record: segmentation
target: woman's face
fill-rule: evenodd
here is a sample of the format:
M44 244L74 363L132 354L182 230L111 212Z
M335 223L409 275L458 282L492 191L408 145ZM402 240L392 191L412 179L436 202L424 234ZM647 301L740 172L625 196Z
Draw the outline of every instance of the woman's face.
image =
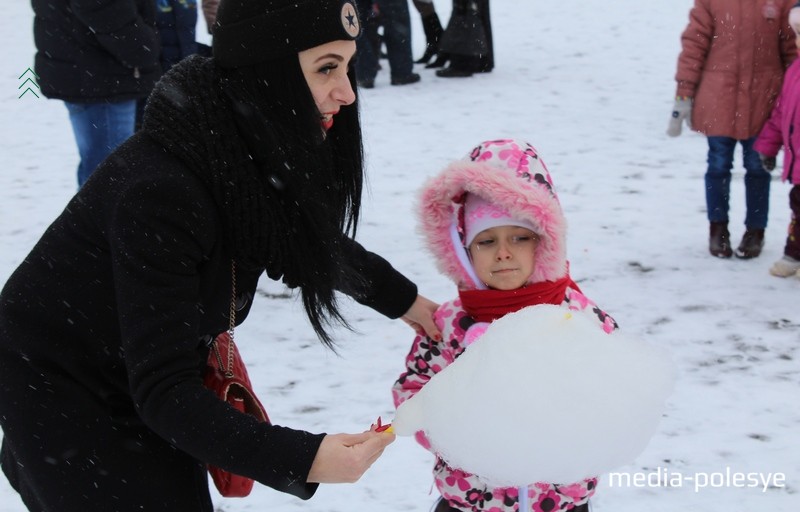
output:
M469 252L477 277L490 288L500 290L511 290L519 288L526 284L533 273L535 265L535 253L539 240L538 236L530 230L515 226L499 226L480 231L469 246Z
M355 94L351 86L347 73L350 63L356 52L356 42L340 40L331 42L299 52L299 59L301 68L321 116L321 123L324 130L330 129L333 124L333 116L337 114L342 105L351 105L355 100Z

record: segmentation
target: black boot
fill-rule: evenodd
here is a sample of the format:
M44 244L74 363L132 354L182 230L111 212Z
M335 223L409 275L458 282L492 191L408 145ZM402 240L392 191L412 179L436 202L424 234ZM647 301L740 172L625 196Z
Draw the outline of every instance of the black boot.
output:
M471 77L476 70L479 57L459 55L453 55L451 57L449 66L436 71L437 77L450 78Z
M443 33L443 29L436 11L431 14L422 18L422 23L426 39L426 49L422 57L414 62L420 64L427 64L437 53L439 46L439 41Z
M432 62L426 65L425 68L427 69L444 67L450 60L450 56L441 52L436 55L436 59Z
M458 78L471 77L473 74L473 72L465 69L461 69L451 65L436 71L436 76L444 78Z
M751 259L759 256L764 245L764 229L753 229L747 228L744 234L741 242L735 252L736 256L741 259Z
M733 253L730 242L730 235L727 222L710 222L709 249L710 253L714 256L722 258L730 258Z

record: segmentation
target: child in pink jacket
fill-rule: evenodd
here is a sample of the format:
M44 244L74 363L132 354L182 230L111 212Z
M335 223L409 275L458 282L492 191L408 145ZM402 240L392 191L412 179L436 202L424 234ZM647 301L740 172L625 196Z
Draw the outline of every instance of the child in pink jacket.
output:
M588 315L608 334L617 328L616 322L585 296L570 278L566 256L566 221L546 166L532 146L523 141L505 139L482 142L464 159L453 163L426 184L422 191L419 218L423 234L440 270L454 280L458 288L458 297L441 305L434 316L444 341L436 342L424 336L416 336L406 360L406 369L392 388L396 406L413 396L437 373L451 363L486 330L489 323L505 315L536 304L555 304L574 312ZM538 512L552 510L588 511L588 499L594 494L597 478L559 483L538 482L526 487L495 488L486 484L477 476L449 466L438 456L433 470L435 483L442 497L434 511ZM503 414L488 404L476 404L476 414ZM423 433L418 431L417 440L427 449L432 449ZM569 421L585 421L577 416Z
M769 118L754 145L754 149L759 152L768 170L773 170L775 166L775 157L783 145L784 151L782 180L790 182L793 186L790 191L789 200L792 215L782 258L774 263L770 269L771 274L779 277L800 276L800 60L796 60L788 69L784 78L781 93ZM789 23L797 34L796 43L800 49L800 1L790 12Z

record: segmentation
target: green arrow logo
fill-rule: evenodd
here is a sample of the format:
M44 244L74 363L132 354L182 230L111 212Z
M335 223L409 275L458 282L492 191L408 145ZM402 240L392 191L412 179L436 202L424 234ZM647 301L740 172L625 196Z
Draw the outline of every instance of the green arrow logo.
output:
M33 78L38 79L38 75L29 67L17 78L21 80L27 75L33 75L27 77L18 88L18 90L25 88L19 96L18 99L19 99L27 93L29 92L38 98L40 97L36 92L31 86L36 88L40 90L40 88Z

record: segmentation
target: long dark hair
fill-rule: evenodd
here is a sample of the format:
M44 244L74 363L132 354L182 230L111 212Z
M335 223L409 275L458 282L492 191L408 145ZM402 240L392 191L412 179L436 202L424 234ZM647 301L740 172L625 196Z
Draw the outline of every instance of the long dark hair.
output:
M265 207L275 227L259 249L267 255L267 274L273 278L282 277L287 286L300 288L305 312L318 337L327 347L334 348L327 328L334 322L349 328L338 307L334 289L342 286L342 280L358 279L342 256L342 238L355 235L359 219L364 176L363 167L363 151L357 98L353 104L341 108L334 125L326 134L322 131L320 115L302 72L297 54L257 65L221 71L223 88L231 101L241 136L246 140L263 185ZM352 88L356 91L354 72L348 72Z

